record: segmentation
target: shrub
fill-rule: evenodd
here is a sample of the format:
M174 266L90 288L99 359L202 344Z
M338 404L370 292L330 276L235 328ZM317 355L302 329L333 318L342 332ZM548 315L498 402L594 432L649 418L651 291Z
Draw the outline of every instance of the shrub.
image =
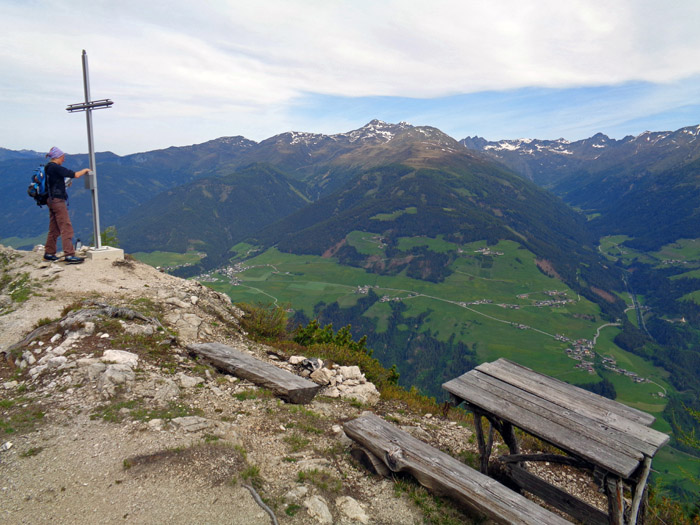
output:
M261 304L253 305L246 303L241 303L237 305L245 314L241 320L241 326L254 340L276 340L281 338L286 335L286 326L287 322L285 310L279 307L272 307Z

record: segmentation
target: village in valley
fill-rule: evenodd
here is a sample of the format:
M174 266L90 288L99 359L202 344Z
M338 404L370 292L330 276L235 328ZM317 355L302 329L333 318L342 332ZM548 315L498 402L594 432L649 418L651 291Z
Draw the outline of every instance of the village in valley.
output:
M569 358L579 362L573 367L587 372L592 375L596 373L596 367L601 366L606 370L627 377L636 383L650 382L649 379L640 376L636 373L620 367L614 357L597 354L594 349L597 336L592 340L586 339L580 339L574 340L562 334L549 334L536 330L570 346L563 350ZM525 307L546 308L559 308L576 301L568 297L567 291L553 289L516 295L518 300L527 301L535 293L541 293L549 297L545 299L536 299L527 304L498 303L494 305L506 309L518 310ZM452 303L465 308L472 306L495 304L493 300L485 298L469 301L452 301L436 297L431 297L411 290L395 290L398 294L393 295L385 294L380 297L379 302L399 302L418 297L427 297ZM240 262L218 269L215 273L228 279L230 284L234 286L240 286L242 282L238 274L255 267ZM380 290L379 285L357 285L353 290L355 294L367 295L371 289ZM500 256L504 253L486 248L480 248L474 252L489 256ZM199 276L198 280L202 282L214 282L219 279L212 272ZM507 323L521 330L528 330L533 328L525 324L514 322ZM273 267L273 273L292 275L288 272L280 272L274 265L264 265ZM658 392L659 396L663 397L664 393ZM491 318L498 321L505 322L496 318Z

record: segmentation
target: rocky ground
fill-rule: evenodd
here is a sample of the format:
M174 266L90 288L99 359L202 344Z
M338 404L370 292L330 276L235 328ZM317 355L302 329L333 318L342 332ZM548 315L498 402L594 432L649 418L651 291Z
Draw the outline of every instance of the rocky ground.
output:
M475 454L471 429L433 414L416 414L395 403L384 402L360 371L291 357L248 339L239 327L240 312L224 296L197 283L172 277L135 261L90 261L74 266L43 262L40 254L0 248L0 378L0 523L209 523L264 524L339 523L411 524L433 519L440 505L411 481L391 481L370 474L352 458L341 424L370 409L444 451L469 459ZM191 356L186 347L191 342L220 342L313 379L325 387L309 405L290 405L248 382L221 373ZM577 473L548 471L548 476L576 486L596 501L597 495ZM467 522L468 516L452 509L438 511L443 523Z

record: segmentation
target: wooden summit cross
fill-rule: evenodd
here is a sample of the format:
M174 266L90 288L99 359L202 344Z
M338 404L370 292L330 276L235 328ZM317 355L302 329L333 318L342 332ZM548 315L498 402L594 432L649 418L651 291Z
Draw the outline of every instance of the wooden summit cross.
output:
M494 428L499 432L511 453L498 459L505 463L510 478L519 487L534 494L586 524L636 525L638 515L644 513L645 490L653 456L669 441L669 436L648 427L655 419L651 415L544 375L505 359L481 365L441 386L450 393L454 406L463 403L475 414L475 423L483 473L487 473ZM524 468L524 461L545 461L562 463L592 470L596 481L609 497L607 514L539 478ZM513 430L515 426L561 449L569 456L551 454L521 455ZM485 440L481 422L482 415L492 424L489 440ZM626 506L623 496L625 486L629 487L632 495L631 505Z

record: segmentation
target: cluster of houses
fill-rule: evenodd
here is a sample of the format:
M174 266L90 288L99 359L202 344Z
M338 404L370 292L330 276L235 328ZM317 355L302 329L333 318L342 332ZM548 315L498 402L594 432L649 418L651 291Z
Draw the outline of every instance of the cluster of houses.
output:
M572 342L572 346L565 349L566 354L572 359L579 361L575 368L587 371L590 375L596 373L594 360L596 356L594 349L594 342L587 339L580 339L573 342L564 335L558 334L554 337L561 342ZM617 365L615 358L609 356L605 356L601 358L602 360L602 365L605 369L621 375L627 376L633 381L637 383L649 382L649 380L640 376L636 373L622 368Z
M247 269L252 268L241 263L237 263L232 266L227 266L216 270L216 272L228 278L230 282L230 284L236 286L241 284L241 280L237 276L237 274L247 270ZM201 282L215 282L220 280L210 272L201 275L197 277L197 280Z
M382 296L379 300L379 302L399 302L405 299L416 297L420 294L414 292L410 292L407 297L402 297L396 296L394 297L387 295Z
M478 300L467 302L458 302L457 304L460 306L465 307L469 305L475 305L492 304L494 300L486 299L480 299L482 300Z
M492 250L487 247L486 247L475 250L475 253L479 253L486 256L503 256L505 252L496 251Z
M687 261L683 260L671 259L666 259L662 261L663 266L664 265L672 265L683 264L683 265L687 264Z
M564 342L571 342L572 346L565 349L567 356L575 360L579 361L575 368L584 370L591 374L595 374L594 359L596 354L593 349L594 345L593 341L586 339L579 339L575 341L571 341L568 337L560 334L556 334L555 339Z
M617 365L616 360L612 357L602 357L603 367L608 370L612 371L618 374L624 375L628 377L636 383L640 383L649 382L649 380L640 376L636 373L622 368Z

